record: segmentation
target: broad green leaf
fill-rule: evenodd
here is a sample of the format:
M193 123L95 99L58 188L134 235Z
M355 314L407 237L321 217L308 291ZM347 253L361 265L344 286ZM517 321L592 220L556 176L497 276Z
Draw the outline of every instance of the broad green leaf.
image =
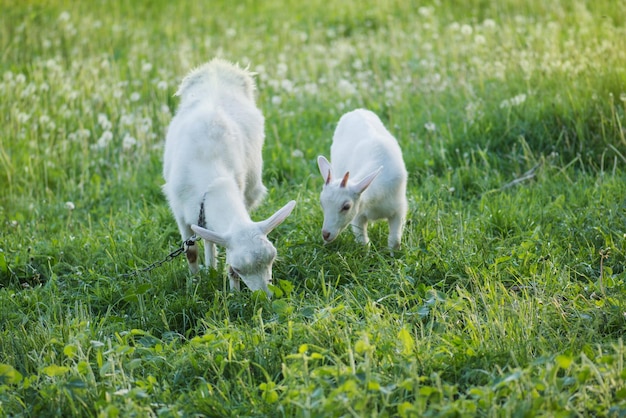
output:
M71 358L75 357L78 351L77 347L75 345L69 344L65 346L63 351L66 356Z
M5 384L15 384L20 382L23 378L21 374L10 365L6 364L0 364L0 383Z
M408 414L414 412L414 408L412 404L408 402L403 402L402 404L398 405L398 413L401 418L412 416L415 416L412 414L410 415Z
M9 272L8 271L8 265L6 261L6 258L3 252L0 252L0 272L5 273Z
M47 376L54 377L60 376L68 372L69 372L70 369L65 366L51 365L44 368L43 371Z
M571 356L563 355L558 355L555 359L555 360L557 364L560 368L565 369L569 368L573 362L573 358Z
M414 341L410 333L403 327L399 332L397 336L399 342L401 346L401 353L405 355L412 355L414 348Z

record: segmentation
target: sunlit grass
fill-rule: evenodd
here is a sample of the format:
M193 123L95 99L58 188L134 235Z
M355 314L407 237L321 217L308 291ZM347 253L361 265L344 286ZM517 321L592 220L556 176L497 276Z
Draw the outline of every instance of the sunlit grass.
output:
M0 0L0 112L0 317L0 416L172 416L176 415L241 416L621 416L626 408L623 334L625 330L626 194L626 5L610 1L407 2L403 1L277 2L197 2L21 2ZM275 299L247 292L230 293L222 271L190 276L182 256L148 272L123 276L163 259L180 245L177 229L161 192L161 155L165 131L177 104L175 89L185 73L216 55L241 63L257 73L258 103L266 118L264 181L270 190L266 201L252 216L258 220L272 213L288 198L299 201L294 213L270 236L280 254L274 266ZM332 245L321 244L318 196L321 184L314 157L328 152L334 126L343 112L362 106L375 110L401 143L409 175L409 217L401 251L391 257L385 246L386 224L373 225L370 248L361 248L347 231Z

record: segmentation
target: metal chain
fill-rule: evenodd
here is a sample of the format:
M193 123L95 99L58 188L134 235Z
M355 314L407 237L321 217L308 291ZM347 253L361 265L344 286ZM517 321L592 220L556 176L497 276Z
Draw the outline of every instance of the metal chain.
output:
M120 277L130 277L135 276L141 273L145 273L150 271L162 265L167 262L171 261L186 251L188 246L194 245L198 239L195 235L190 238L184 242L182 246L170 253L163 259L155 262L144 268L128 273L121 274Z
M183 242L182 246L170 253L163 259L153 263L147 267L128 273L121 274L120 277L130 277L135 276L141 273L145 273L150 271L158 267L167 262L171 261L177 257L181 254L187 251L187 247L194 245L199 238L195 234L191 237ZM200 208L198 220L198 225L201 227L205 227L204 200L204 195L203 199L200 204Z

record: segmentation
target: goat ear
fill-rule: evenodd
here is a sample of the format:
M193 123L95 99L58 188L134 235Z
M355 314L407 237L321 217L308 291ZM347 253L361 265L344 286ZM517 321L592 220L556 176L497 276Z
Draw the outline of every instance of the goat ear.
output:
M325 181L325 185L329 184L332 178L332 171L331 166L327 159L323 156L319 155L317 160L319 169L321 174Z
M191 229L200 237L206 240L225 247L227 246L228 240L227 238L212 231L195 225L191 225Z
M349 172L350 171L346 172L340 184L341 189L342 188L346 187L348 182L349 176Z
M261 229L266 236L268 234L284 221L290 214L296 205L296 201L292 200L276 212L269 218L265 220L258 223Z
M380 166L378 169L367 175L357 183L353 186L353 190L357 193L360 194L364 192L367 188L383 169L383 166Z

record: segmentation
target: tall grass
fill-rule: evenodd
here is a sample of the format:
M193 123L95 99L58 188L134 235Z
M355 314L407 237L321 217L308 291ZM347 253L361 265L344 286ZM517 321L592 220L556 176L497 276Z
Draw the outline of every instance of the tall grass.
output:
M0 349L0 416L623 416L626 410L624 378L626 190L626 4L610 1L474 1L212 2L85 2L0 0L0 113ZM252 292L230 293L222 269L190 276L182 256L148 272L125 276L164 258L181 243L161 190L161 154L166 128L177 105L176 87L186 72L218 55L257 71L258 103L266 118L264 181L271 191L254 219L266 217L288 198L299 201L294 213L271 236L280 256L274 267L275 297L271 300ZM410 214L401 251L392 257L385 247L386 225L373 225L370 248L361 248L347 232L327 247L321 244L316 155L326 153L339 115L357 106L374 109L400 141L409 173Z

